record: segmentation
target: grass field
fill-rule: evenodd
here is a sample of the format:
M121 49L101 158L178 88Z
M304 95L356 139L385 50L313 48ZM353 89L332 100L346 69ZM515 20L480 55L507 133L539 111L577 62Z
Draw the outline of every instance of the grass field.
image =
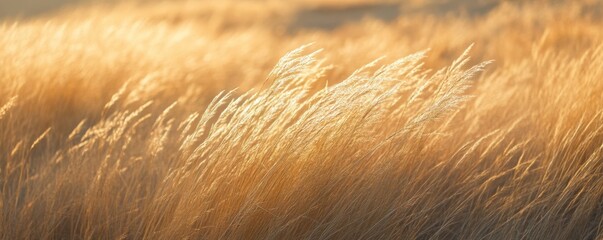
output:
M319 1L84 1L75 5L30 6L23 2L8 0L0 15L0 239L603 239L603 1L452 1L424 0L402 1L339 0Z

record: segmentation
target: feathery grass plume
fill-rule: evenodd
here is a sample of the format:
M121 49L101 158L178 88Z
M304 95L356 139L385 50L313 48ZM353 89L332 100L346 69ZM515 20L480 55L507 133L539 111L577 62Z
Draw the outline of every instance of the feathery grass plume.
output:
M371 182L370 173L393 170L402 156L413 151L407 147L415 139L429 136L426 124L433 118L457 107L472 74L481 69L483 64L465 70L461 69L467 55L462 55L457 64L447 70L447 74L436 74L429 76L419 66L424 53L415 54L385 66L374 73L357 72L341 83L307 96L303 84L312 71L320 71L314 53L303 55L306 45L291 52L281 59L271 74L274 83L265 90L233 99L217 117L209 132L179 170L175 170L172 191L178 193L180 204L176 204L172 219L164 224L181 227L167 229L162 237L172 236L183 237L235 238L251 235L269 237L300 236L318 238L330 231L324 224L341 224L340 221L310 224L306 218L329 220L331 215L347 214L359 204L378 204L379 199L366 198L365 186L351 179ZM433 87L450 84L448 89L426 94L425 99L432 99L433 103L408 105L400 99L410 96L416 87L428 81ZM334 188L348 181L346 188L349 194L357 193L360 199L343 202L347 195L332 191L326 183L334 180ZM391 115L399 108L414 108L403 116ZM356 209L357 219L365 219L373 214ZM341 237L357 236L351 227ZM218 96L213 102L226 102L227 96ZM223 198L225 206L211 204ZM201 213L201 217L190 215L191 211ZM320 211L332 211L328 216ZM386 210L395 205L385 205ZM321 194L320 203L315 202ZM420 76L424 79L413 79Z
M30 149L34 149L43 139L47 137L50 132L52 128L49 128L45 130L39 137L34 140L30 147Z
M15 103L17 100L17 96L10 98L7 103L6 103L1 107L0 108L0 121L10 110L10 109L14 107Z

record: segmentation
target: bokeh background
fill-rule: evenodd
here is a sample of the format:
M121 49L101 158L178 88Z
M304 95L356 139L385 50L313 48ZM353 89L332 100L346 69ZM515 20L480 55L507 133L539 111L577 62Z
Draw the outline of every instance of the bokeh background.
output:
M459 11L463 11L472 14L482 14L493 8L502 1L495 0L478 0L474 1L466 0L455 0L451 1L439 0L409 0L403 1L357 0L345 1L329 0L325 1L313 0L296 0L292 1L279 1L289 3L306 5L307 7L320 8L315 10L320 13L325 13L331 10L332 18L336 18L345 13L349 16L343 17L350 19L363 15L370 15L386 19L392 19L400 14L419 11L422 12L445 13ZM62 9L71 8L78 6L94 4L102 4L109 5L127 2L134 2L142 4L156 3L161 1L153 0L4 0L0 2L0 18L25 18L38 16L52 13ZM322 16L312 21L330 21ZM249 2L264 2L268 3L277 1L250 0ZM191 2L211 2L213 1L201 0ZM178 0L173 2L187 2Z

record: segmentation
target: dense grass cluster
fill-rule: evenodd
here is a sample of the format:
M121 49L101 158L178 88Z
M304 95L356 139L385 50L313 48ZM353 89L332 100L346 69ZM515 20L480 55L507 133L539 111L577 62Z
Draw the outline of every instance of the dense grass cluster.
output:
M303 4L258 1L228 2L169 2L78 8L34 19L6 20L0 27L0 239L570 239L603 239L603 22L598 1L500 3L482 14L453 13L435 15L427 9L438 1L413 1L420 11L402 15L390 23L366 18L330 29L292 27Z

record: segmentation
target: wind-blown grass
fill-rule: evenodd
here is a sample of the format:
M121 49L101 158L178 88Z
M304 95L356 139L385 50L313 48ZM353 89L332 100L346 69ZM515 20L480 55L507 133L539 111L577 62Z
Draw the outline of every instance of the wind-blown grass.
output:
M331 32L310 32L281 37L271 26L254 26L249 29L208 27L203 23L154 23L157 19L102 17L93 14L80 23L67 15L3 26L0 30L0 109L0 239L391 239L598 239L603 237L603 110L603 37L596 30L600 20L562 12L553 7L539 9L546 13L556 13L579 28L566 30L566 23L530 14L535 6L518 7L503 5L483 21L412 16L388 25L368 21ZM398 58L370 58L384 53L381 48L401 49L405 53L423 44L433 44L433 49ZM410 41L397 31L418 18L426 21L415 37L419 43L393 44ZM314 51L311 44L286 53L278 62L275 56L289 46L316 38L327 43L324 51ZM501 39L487 27L494 27L505 33L529 29L525 35ZM336 46L337 41L369 30L375 35L353 38L350 45ZM476 40L475 49L457 49L467 38ZM456 31L470 35L450 42ZM273 44L274 50L258 47ZM468 26L482 30L462 30Z
M83 122L63 141L64 147L54 152L39 151L41 143L51 131L47 130L31 143L21 142L11 150L3 169L3 236L27 238L225 238L388 238L457 237L462 238L495 237L499 238L578 236L588 238L599 235L601 185L599 177L601 153L601 112L582 113L576 125L566 125L571 113L557 115L561 120L552 123L550 137L544 142L514 132L531 113L525 114L512 124L478 137L461 136L477 121L479 106L462 111L472 79L485 65L464 68L468 60L466 52L448 67L432 73L422 69L423 51L379 67L376 61L359 69L341 83L314 91L325 70L315 58L316 52L306 55L301 47L284 56L269 75L270 86L235 97L233 92L219 94L202 114L194 113L179 121L169 113L177 104L171 105L158 115L148 112L149 102L132 111L114 111L92 126ZM585 55L581 66L588 68L587 62L601 63L600 54ZM120 90L104 110L124 98ZM454 122L464 114L464 124Z

